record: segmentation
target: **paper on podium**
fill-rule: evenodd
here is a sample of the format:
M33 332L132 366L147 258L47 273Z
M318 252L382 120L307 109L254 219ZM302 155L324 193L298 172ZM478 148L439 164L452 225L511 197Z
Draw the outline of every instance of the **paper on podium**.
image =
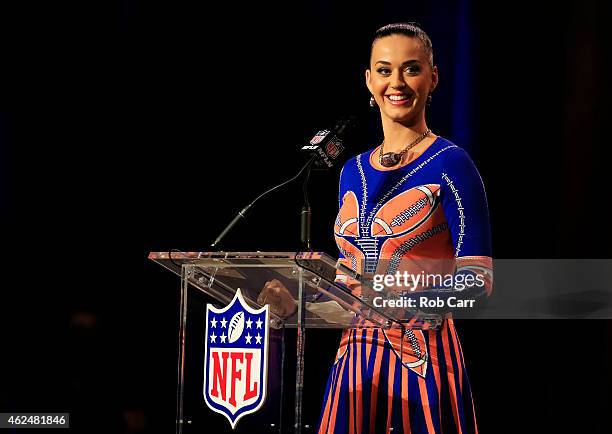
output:
M337 302L333 300L329 301L316 303L306 302L306 309L320 317L329 323L344 324L351 324L355 319L355 313L347 310Z

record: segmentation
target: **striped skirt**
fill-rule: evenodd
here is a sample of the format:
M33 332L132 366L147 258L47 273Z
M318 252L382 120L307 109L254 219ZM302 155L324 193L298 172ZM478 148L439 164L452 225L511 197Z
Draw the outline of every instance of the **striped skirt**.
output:
M331 369L325 393L325 399L319 423L318 434L379 434L383 433L428 434L477 434L477 428L473 402L461 347L452 319L446 319L439 330L407 330L401 347L400 342L401 330L386 331L374 328L349 329L344 332L335 362Z

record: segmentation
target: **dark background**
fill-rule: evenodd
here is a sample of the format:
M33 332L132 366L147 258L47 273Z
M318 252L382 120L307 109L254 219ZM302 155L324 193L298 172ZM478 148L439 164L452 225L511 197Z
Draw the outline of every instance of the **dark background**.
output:
M174 432L179 280L146 259L148 251L204 250L237 211L266 188L294 174L303 159L296 150L319 129L328 127L340 116L351 113L359 117L359 129L345 158L379 144L378 114L370 110L363 76L372 31L387 22L418 21L431 36L441 79L427 118L432 130L466 148L478 166L488 192L495 258L611 258L612 243L607 216L610 149L605 132L610 114L610 45L603 41L610 16L602 1L587 0L539 10L533 2L373 2L361 5L351 2L213 4L200 2L115 0L86 2L3 2L0 13L3 36L3 70L0 120L3 241L3 336L0 411L71 412L73 432ZM577 320L549 321L457 321L476 403L481 433L514 432L610 432L612 326L609 321ZM225 250L299 250L300 188L296 185L266 199L226 238ZM307 336L307 422L316 425L324 383L339 337L338 331L315 332ZM330 227L336 212L338 169L312 175L313 236L315 249L335 253ZM228 429L221 418L211 414L211 433Z

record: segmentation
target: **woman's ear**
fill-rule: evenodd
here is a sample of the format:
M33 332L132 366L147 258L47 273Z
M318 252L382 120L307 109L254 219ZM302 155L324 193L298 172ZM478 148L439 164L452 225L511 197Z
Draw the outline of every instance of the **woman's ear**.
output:
M432 84L430 90L431 93L437 86L438 84L439 75L438 77L438 70L437 66L434 66L432 69L432 77L431 75L432 80Z
M371 94L373 94L371 87L370 81L371 77L371 73L370 69L366 69L365 72L365 79L366 85Z

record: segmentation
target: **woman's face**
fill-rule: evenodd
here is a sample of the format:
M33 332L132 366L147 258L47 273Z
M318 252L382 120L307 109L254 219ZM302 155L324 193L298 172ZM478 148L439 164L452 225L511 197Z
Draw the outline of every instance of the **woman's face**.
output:
M423 114L429 92L435 88L438 78L437 67L431 68L426 54L422 48L418 39L402 35L391 35L377 40L373 45L370 63L370 69L366 71L366 84L379 107L382 115L392 121L412 124L417 122Z

